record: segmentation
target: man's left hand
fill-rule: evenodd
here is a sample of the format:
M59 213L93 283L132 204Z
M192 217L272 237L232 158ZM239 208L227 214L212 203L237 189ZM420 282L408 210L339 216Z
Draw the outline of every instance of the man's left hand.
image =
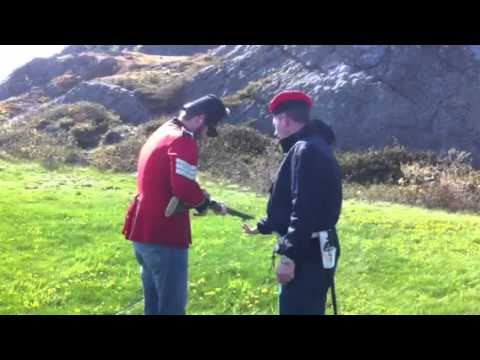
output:
M216 210L218 209L212 210L214 211L216 215L222 215L222 216L227 214L227 210L228 210L227 206L223 203L217 203L220 205L220 209Z
M245 233L249 235L255 235L259 234L258 228L256 228L252 227L247 224L243 224L242 227Z

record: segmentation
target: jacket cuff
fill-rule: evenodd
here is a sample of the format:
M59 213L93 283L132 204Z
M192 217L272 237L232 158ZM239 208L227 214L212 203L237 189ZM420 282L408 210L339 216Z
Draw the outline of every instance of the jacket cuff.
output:
M259 232L260 233L264 235L267 235L272 233L272 231L268 225L266 220L260 220L257 224L257 229Z
M207 198L205 198L203 202L199 206L195 207L196 211L200 213L202 213L207 210L210 204L210 200Z
M285 256L294 261L296 260L295 248L293 246L285 236L281 238L280 239L275 248L275 252L280 255Z

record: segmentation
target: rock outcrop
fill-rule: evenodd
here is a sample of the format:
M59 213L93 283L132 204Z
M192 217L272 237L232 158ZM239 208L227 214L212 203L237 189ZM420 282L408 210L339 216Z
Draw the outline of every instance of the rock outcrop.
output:
M36 58L13 72L0 86L0 101L15 96L25 93L36 87L40 87L45 88L47 95L54 97L66 92L81 81L83 81L114 74L118 69L117 61L111 57L98 54L83 54L79 55L65 55L48 58Z
M70 103L76 103L82 101L94 102L102 105L118 114L124 123L139 124L151 120L152 114L140 99L136 96L135 92L126 89L120 86L93 80L94 81L83 82L62 96L57 99L54 103L59 103L63 104Z
M333 126L338 136L339 147L343 149L354 149L383 146L395 141L415 149L429 149L443 153L453 147L474 153L475 163L480 166L480 50L478 46L423 46L408 45L360 46L306 45L246 46L223 46L211 51L212 55L221 57L221 64L208 67L198 74L189 91L190 99L209 91L224 96L237 104L231 120L236 123L254 120L257 130L271 131L271 120L266 110L268 102L276 92L286 89L302 89L308 92L315 101L314 116L322 119Z
M189 101L210 92L223 97L233 111L229 121L236 124L247 124L264 133L272 132L271 117L267 112L268 102L277 92L287 89L300 89L309 93L314 100L313 116L330 124L337 134L339 149L353 150L384 146L395 141L412 149L431 150L444 154L451 148L472 152L475 166L480 166L480 46L414 45L337 45L77 45L66 48L62 54L46 59L35 59L13 72L9 78L0 85L0 113L2 120L16 118L43 105L84 101L99 103L119 115L124 123L138 125L156 117L171 114L181 101ZM208 51L209 61L192 67L197 58L184 56ZM118 132L106 141L114 143L127 136L127 132ZM164 59L173 54L170 63ZM185 72L192 72L186 79Z

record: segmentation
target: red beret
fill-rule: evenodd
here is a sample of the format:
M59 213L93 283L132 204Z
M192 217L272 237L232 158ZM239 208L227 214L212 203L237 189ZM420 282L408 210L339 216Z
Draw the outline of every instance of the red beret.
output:
M271 113L275 113L279 106L289 101L298 101L305 102L308 106L309 110L312 106L313 102L310 96L301 91L291 90L293 91L285 91L278 94L272 99L269 106L269 110Z

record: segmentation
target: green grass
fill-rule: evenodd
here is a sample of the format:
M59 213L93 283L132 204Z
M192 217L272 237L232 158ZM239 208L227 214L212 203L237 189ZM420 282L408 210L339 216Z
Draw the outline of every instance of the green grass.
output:
M134 176L105 173L83 168L65 168L49 171L33 163L0 161L0 314L140 314L142 310L142 291L138 266L133 255L131 245L120 233L126 208L135 190ZM341 314L471 314L480 312L480 216L452 214L397 205L347 200L338 227L342 245L342 252L337 279L337 295ZM270 268L270 255L275 239L271 236L250 237L242 233L240 219L210 215L206 217L192 217L193 245L190 254L190 286L188 314L276 314L278 285ZM238 187L204 182L205 186L214 197L225 201L231 206L259 217L264 213L266 197L253 194Z

